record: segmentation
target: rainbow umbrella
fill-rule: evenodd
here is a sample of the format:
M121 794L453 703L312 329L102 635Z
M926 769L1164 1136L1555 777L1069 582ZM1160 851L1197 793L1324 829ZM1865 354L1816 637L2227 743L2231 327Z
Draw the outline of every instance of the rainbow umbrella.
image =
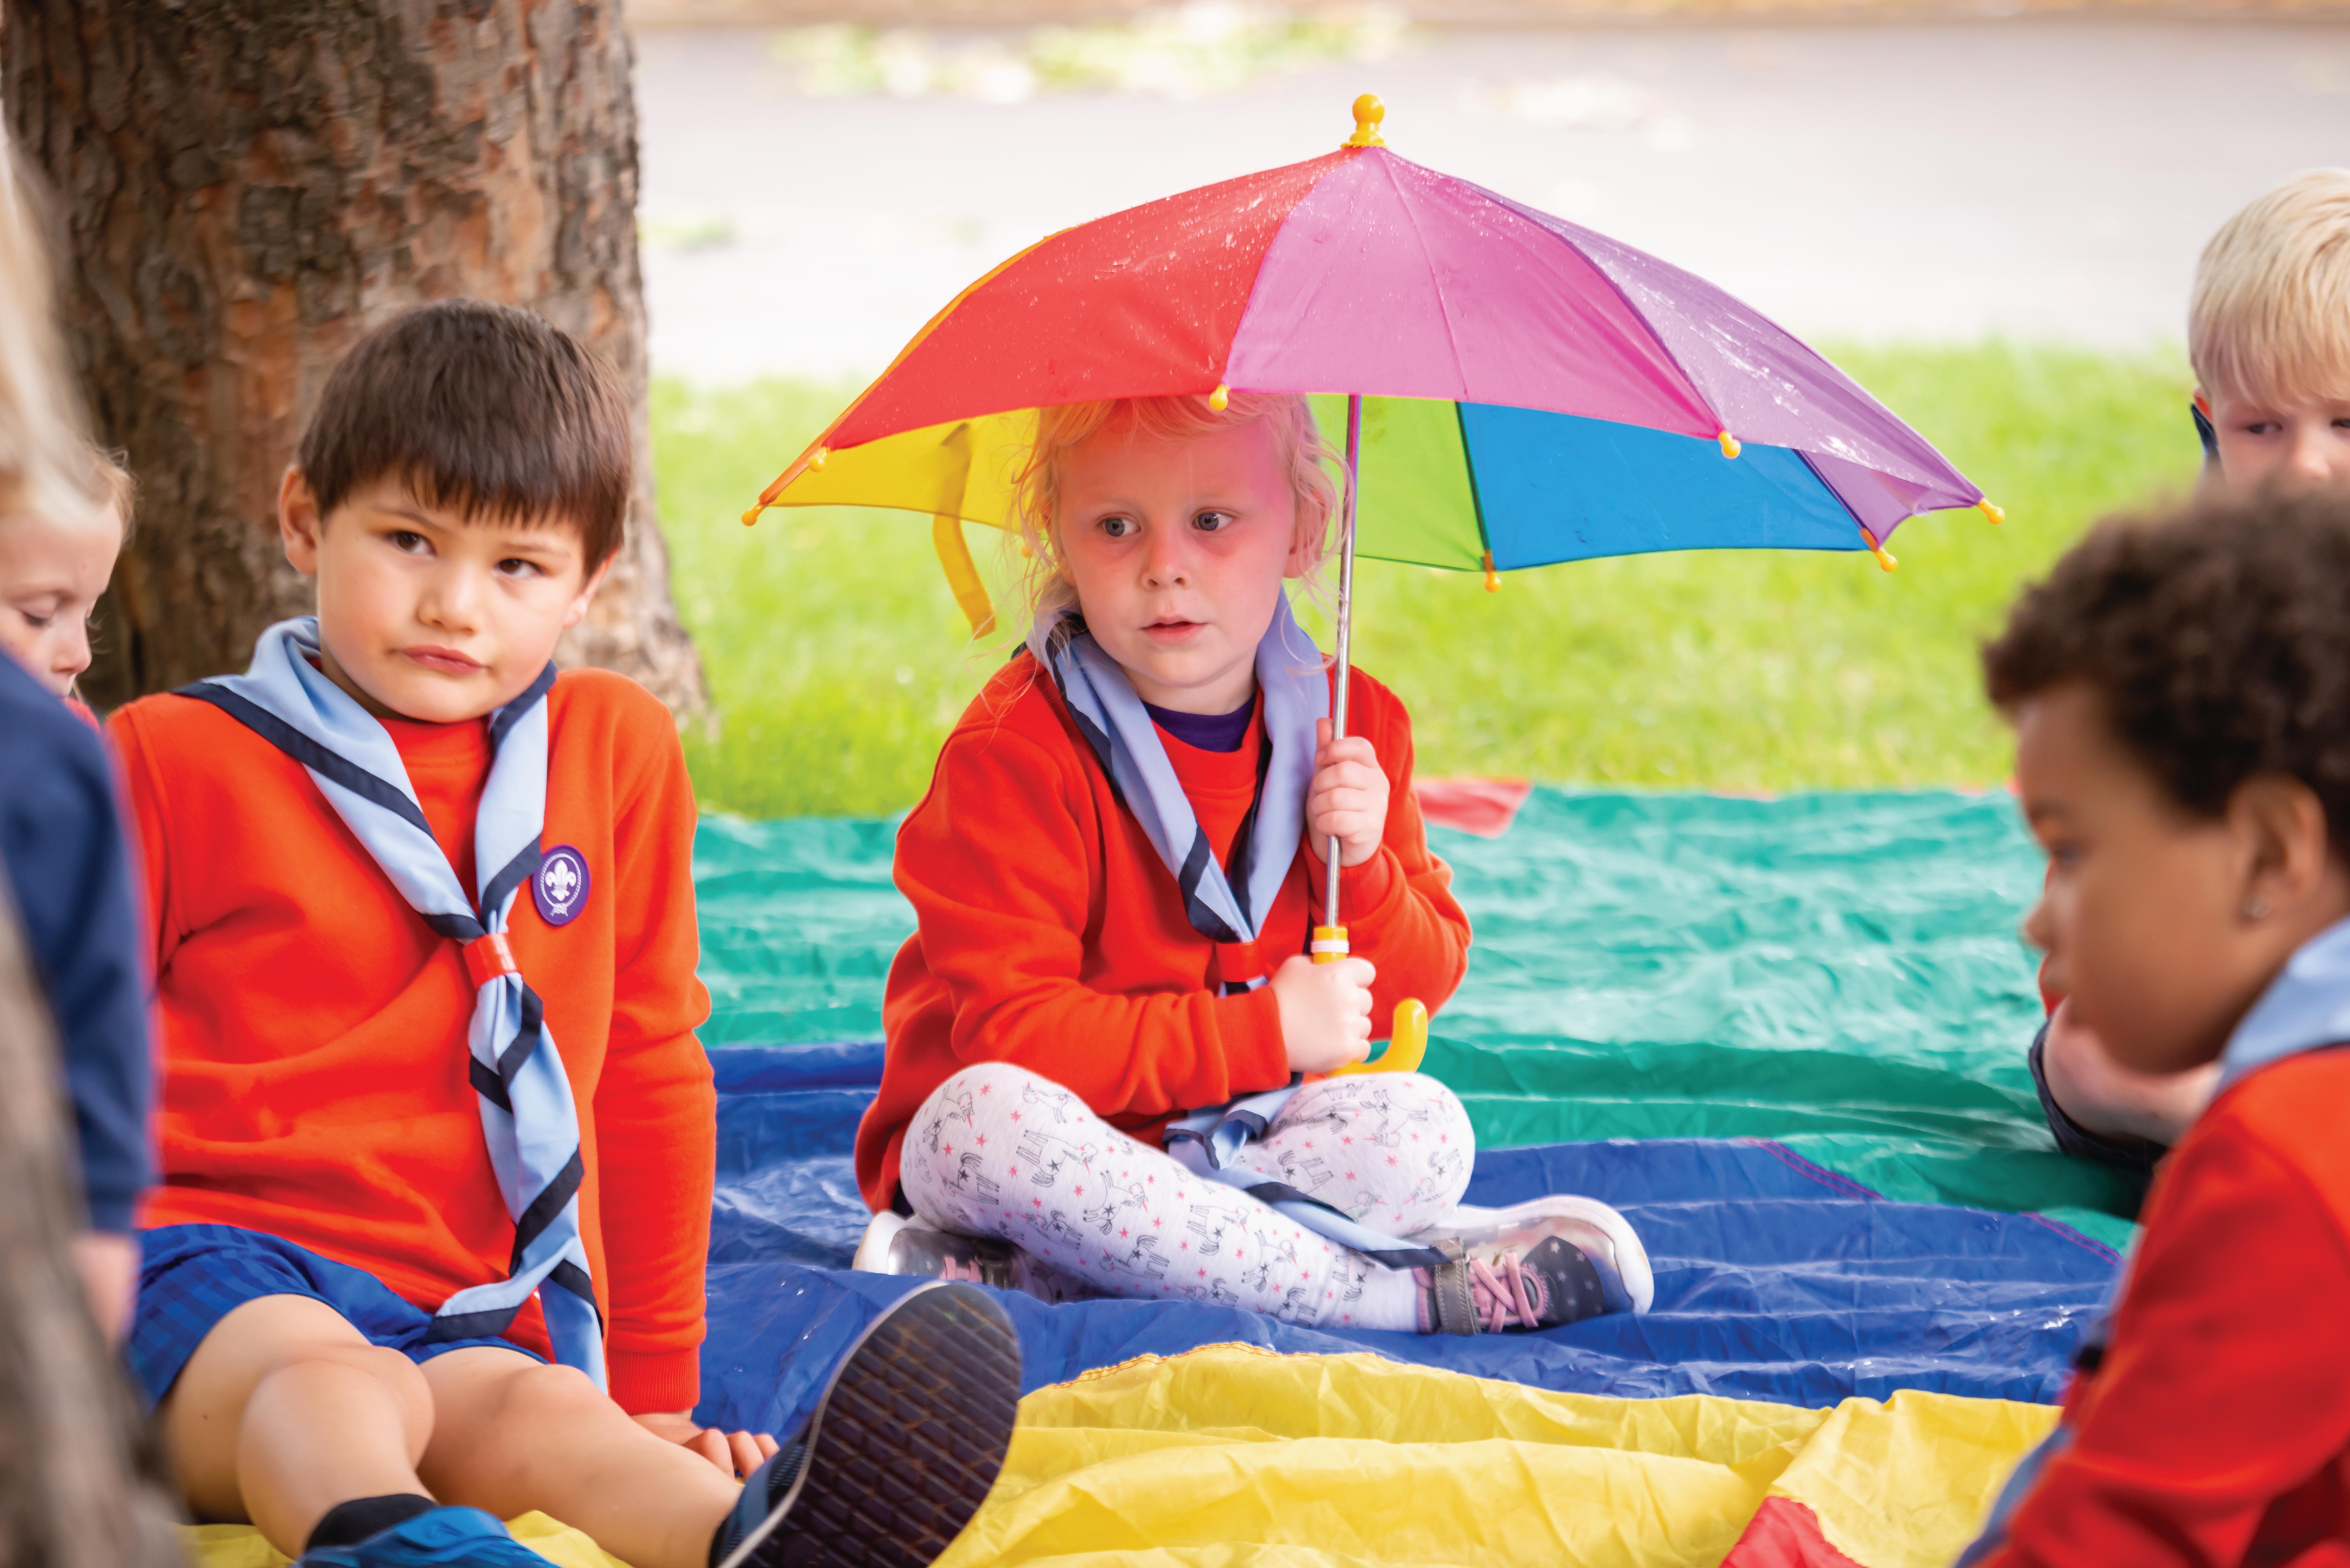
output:
M1231 391L1316 394L1316 414L1345 444L1349 479L1342 509L1334 730L1345 733L1354 556L1494 573L1583 558L1700 548L1866 549L1891 571L1885 543L1902 521L1925 511L1981 506L1996 523L2000 512L1927 441L1809 347L1717 287L1642 252L1388 152L1378 132L1384 108L1368 95L1355 103L1356 133L1335 153L1185 192L1058 233L1011 257L960 294L765 491L743 521L773 505L866 505L931 514L941 562L978 634L993 622L961 524L1016 527L1011 479L1043 406L1120 398L1196 394L1220 408ZM1336 929L1336 854L1330 854L1326 917Z

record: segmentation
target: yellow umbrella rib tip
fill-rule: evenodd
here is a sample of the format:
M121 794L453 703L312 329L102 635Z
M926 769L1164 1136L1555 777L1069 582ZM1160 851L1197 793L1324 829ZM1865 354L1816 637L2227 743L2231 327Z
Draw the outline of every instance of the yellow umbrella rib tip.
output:
M1977 506L1988 518L1992 524L1996 525L2003 524L2005 515L2003 509L1986 498L1979 499Z
M830 454L827 447L818 444L810 448L764 491L753 507L742 514L741 520L745 526L754 525L763 512L774 504L781 494L806 472L823 469Z
M1378 129L1384 119L1385 106L1377 95L1366 93L1355 99L1351 109L1357 128L1345 145L1351 147L1378 147L1386 145Z
M1230 391L1228 385L1220 383L1207 398L1207 404L1211 410L1220 413L1225 411L1229 406Z
M1726 459L1736 459L1742 450L1742 443L1725 428L1719 431L1717 439L1723 455Z
M1488 551L1483 554L1482 559L1485 590L1490 593L1497 593L1501 586L1500 579L1492 553Z
M1898 560L1885 550L1877 539L1864 525L1858 528L1862 538L1882 571L1891 573L1898 569Z

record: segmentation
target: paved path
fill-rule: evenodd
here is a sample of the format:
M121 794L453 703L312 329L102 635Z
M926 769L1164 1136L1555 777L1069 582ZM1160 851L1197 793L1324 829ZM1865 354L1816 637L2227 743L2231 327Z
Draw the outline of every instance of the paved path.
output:
M2133 345L2183 336L2184 296L2201 242L2231 210L2285 174L2322 162L2350 163L2350 26L2012 21L1953 26L1424 33L1398 57L1261 78L1236 93L1192 101L1091 93L994 105L949 99L809 99L757 31L650 31L639 40L648 281L655 369L712 381L774 372L849 375L876 371L930 314L998 259L1051 230L1201 182L1316 154L1343 140L1356 92L1380 91L1395 151L1612 234L1709 276L1807 336L1968 339L1989 334Z

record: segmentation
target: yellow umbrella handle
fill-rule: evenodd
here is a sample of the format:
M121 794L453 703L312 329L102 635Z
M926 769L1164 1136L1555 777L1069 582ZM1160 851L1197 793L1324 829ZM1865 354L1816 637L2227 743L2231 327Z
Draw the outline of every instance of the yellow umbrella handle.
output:
M1375 1060L1354 1064L1336 1070L1331 1076L1377 1073L1417 1072L1424 1058L1428 1042L1428 1010L1419 1000L1408 998L1399 1002L1395 1010L1391 1036L1385 1052Z

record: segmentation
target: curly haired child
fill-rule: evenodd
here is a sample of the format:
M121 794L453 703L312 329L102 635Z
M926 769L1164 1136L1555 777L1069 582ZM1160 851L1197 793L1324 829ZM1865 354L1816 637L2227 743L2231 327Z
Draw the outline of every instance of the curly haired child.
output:
M930 791L900 829L894 872L919 919L887 981L884 1081L857 1138L858 1178L877 1218L859 1255L864 1266L1024 1281L1055 1272L1070 1290L1245 1306L1295 1323L1428 1332L1544 1327L1647 1299L1647 1264L1627 1225L1601 1205L1563 1199L1513 1245L1470 1247L1466 1233L1428 1235L1452 1215L1469 1179L1474 1139L1460 1101L1432 1077L1398 1074L1294 1082L1357 1062L1399 998L1441 1004L1462 977L1471 932L1414 805L1409 718L1386 687L1355 671L1349 736L1331 740L1332 673L1291 614L1284 585L1319 569L1336 498L1320 431L1303 397L1241 394L1220 411L1200 398L1172 397L1045 408L1019 483L1035 613L1026 648L991 680L944 743ZM1335 838L1353 956L1317 965L1306 953L1325 845Z
M1988 690L2017 732L2017 788L2051 872L2025 929L2081 1018L2127 1071L2158 1075L2216 1067L2219 1091L2157 1173L2113 1314L2086 1337L2059 1428L2014 1477L1968 1565L2321 1563L2350 1562L2350 1341L2340 1322L2350 1286L2350 497L2268 493L2248 499L2216 495L2154 521L2105 523L2022 598L1983 659Z

